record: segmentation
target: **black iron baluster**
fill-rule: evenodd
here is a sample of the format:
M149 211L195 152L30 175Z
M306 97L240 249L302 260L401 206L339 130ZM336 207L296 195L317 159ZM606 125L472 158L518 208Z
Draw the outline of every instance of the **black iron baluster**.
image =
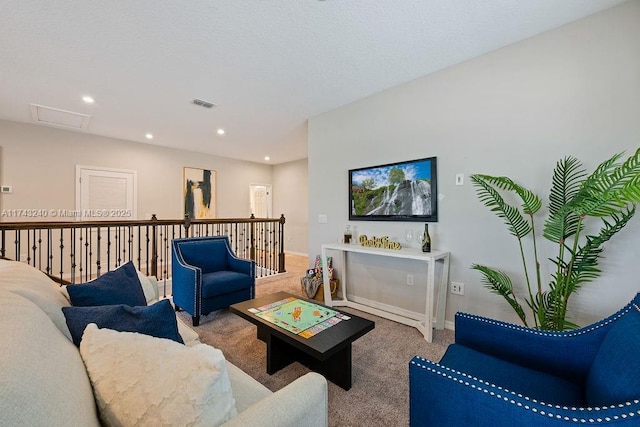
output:
M63 256L64 243L64 239L63 230L65 229L61 229L60 232L60 280L64 279L63 278L63 260L64 254Z
M5 248L5 230L3 229L1 233L1 243L0 252L0 256L4 258L5 256L6 251Z
M117 225L115 234L116 244L117 259L116 260L116 267L119 267L122 260L121 255L120 248L121 250L122 240L121 235L122 231L120 226L118 226Z
M138 269L142 271L141 258L142 249L141 240L141 230L140 226L137 226L136 228L132 228L132 230L136 230L137 229L137 237L138 255L137 259ZM149 273L145 273L146 276Z
M47 233L47 263L46 272L49 276L53 274L53 230L48 228Z
M70 232L70 243L71 247L70 251L71 271L71 282L75 284L75 280L76 274L75 275L76 264L75 260L76 254L76 229L71 227Z
M97 226L97 232L96 230L97 235L96 238L97 242L96 255L96 276L100 278L101 270L101 228Z
M278 256L279 260L279 264L278 273L282 273L286 272L285 265L284 242L284 230L285 218L283 213L279 220L279 242L277 242L279 245L279 252Z
M87 280L91 280L92 276L93 250L93 237L91 229L87 227L86 238L88 249L88 256L86 256L86 264Z
M128 233L128 250L129 254L127 259L126 255L126 251L124 259L128 261L134 261L134 256L133 243L134 241L133 226L129 226L127 227ZM138 266L139 268L139 263Z
M15 247L15 254L14 259L19 260L17 261L22 261L20 253L20 241L21 239L20 230L16 230L14 241Z
M31 248L31 239L30 230L26 230L27 238L26 257L26 263L29 264L31 263L31 252L30 254Z
M38 269L42 271L42 229L38 229ZM35 258L35 254L34 252L34 256Z
M157 265L158 261L157 240L157 226L153 223L152 230L152 275L158 278L158 274ZM153 221L157 221L156 215L153 213L152 218Z
M86 243L84 238L83 233L84 230L82 228L78 230L78 231L80 235L79 240L79 250L78 248L79 256L79 279L81 283L83 280L83 250L87 247L83 248L83 247L85 243ZM74 248L75 246L75 238L74 240ZM75 233L75 228L74 231Z
M107 272L110 271L111 248L111 227L107 227Z

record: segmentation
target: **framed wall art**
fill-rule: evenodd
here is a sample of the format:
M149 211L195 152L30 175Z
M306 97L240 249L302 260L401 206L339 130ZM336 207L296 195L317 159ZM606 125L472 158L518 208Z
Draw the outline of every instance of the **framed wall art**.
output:
M183 167L183 174L184 214L194 219L201 219L216 218L216 171L204 169L188 167Z

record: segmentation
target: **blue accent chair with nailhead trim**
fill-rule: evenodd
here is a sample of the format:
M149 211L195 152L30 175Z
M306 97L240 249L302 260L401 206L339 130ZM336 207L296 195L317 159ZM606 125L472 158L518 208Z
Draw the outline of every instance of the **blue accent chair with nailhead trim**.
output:
M640 426L640 292L627 306L602 321L577 330L565 332L549 332L532 329L469 314L457 313L455 319L455 343L450 345L439 364L417 356L409 362L410 395L409 404L410 426L466 427L604 425Z
M255 298L255 262L236 257L231 248L227 236L210 236L204 237L172 239L172 297L177 310L184 310L192 316L193 326L199 326L200 315L207 315L213 311L229 307L229 305Z

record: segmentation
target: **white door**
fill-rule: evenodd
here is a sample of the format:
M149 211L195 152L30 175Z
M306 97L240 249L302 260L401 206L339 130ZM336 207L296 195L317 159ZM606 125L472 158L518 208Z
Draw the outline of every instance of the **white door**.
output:
M84 166L76 166L76 208L78 219L89 220L98 220L102 219L115 220L137 220L136 208L137 204L137 176L136 171L103 168Z
M250 184L250 209L252 214L257 218L272 218L272 192L271 185L257 184Z

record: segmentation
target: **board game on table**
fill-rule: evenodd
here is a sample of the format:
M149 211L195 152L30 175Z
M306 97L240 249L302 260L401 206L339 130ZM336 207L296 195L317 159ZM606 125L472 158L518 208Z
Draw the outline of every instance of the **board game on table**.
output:
M310 302L293 297L290 297L259 307L250 310L257 316L274 324L275 325L304 338L309 338L314 335L335 325L341 321L350 319L349 317L329 308Z
M229 307L230 311L236 314L257 326L257 338L265 342L267 347L266 356L266 372L272 374L296 361L323 375L328 379L346 390L351 389L352 379L352 343L376 327L374 322L351 313L347 313L306 300L286 292L279 292L234 304ZM279 318L274 314L280 311L280 316L288 324L287 314L291 320L296 307L300 307L300 312L296 314L297 321L292 321L297 329L308 327L297 334L271 320ZM309 311L310 317L304 315L305 311ZM321 329L321 333L316 333L317 329Z

